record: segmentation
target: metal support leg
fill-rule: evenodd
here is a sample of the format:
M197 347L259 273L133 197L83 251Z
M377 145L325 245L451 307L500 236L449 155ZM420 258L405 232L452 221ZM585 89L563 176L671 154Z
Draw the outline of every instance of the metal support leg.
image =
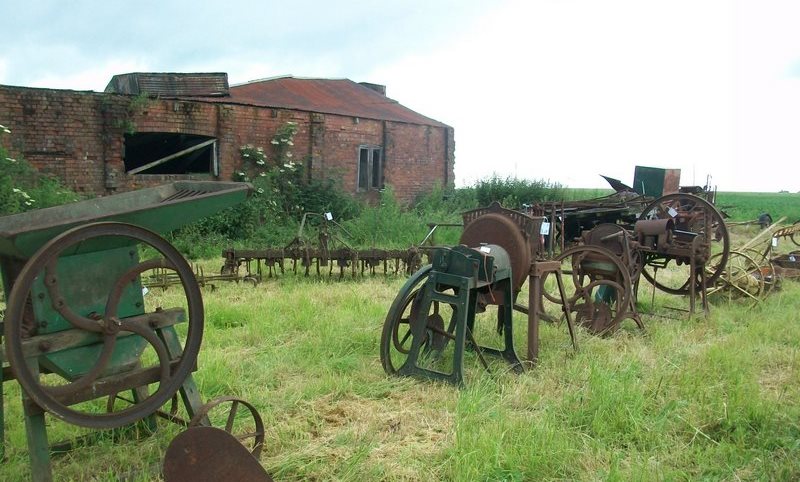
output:
M695 301L697 284L697 280L696 265L694 255L690 259L690 315L694 315L695 309Z
M527 356L528 360L535 364L538 360L539 346L539 324L542 311L543 281L544 275L552 272L555 276L569 333L574 349L578 349L577 342L570 313L570 308L563 282L560 263L556 261L536 261L531 266L529 282L528 340L528 347Z
M412 336L411 347L406 360L398 370L398 374L408 376L438 380L461 386L464 384L463 363L470 313L474 318L474 307L471 311L468 307L470 301L474 304L474 296L470 296L471 300L465 300L462 296L445 294L436 292L436 286L442 281L432 274L421 289L414 302L410 320ZM453 308L454 312L455 331L453 360L451 373L446 373L422 367L418 364L420 357L423 353L423 343L426 337L428 312L434 300L450 304ZM469 293L467 279L460 279L457 287L447 284L456 289L458 293Z
M528 323L527 346L527 359L535 365L538 361L539 345L539 331L540 313L542 306L542 290L540 273L533 268L529 277L529 304Z
M35 482L48 482L52 481L52 475L50 457L50 450L45 422L44 418L45 414L40 410L36 413L28 413L28 409L26 408L24 417L31 469L32 480ZM29 370L34 376L38 376L39 371L38 360L35 358L30 358L26 360ZM23 407L30 407L31 401L23 389L21 390Z
M188 419L192 419L203 404L201 396L191 374L190 374L183 383L179 390L180 395L188 414ZM166 346L171 360L178 358L182 353L180 343L176 332L173 325L165 328L158 330L158 334Z
M705 264L700 267L701 271L701 301L705 316L708 317L710 312L709 307L707 296L707 289L706 282L707 280L706 275Z

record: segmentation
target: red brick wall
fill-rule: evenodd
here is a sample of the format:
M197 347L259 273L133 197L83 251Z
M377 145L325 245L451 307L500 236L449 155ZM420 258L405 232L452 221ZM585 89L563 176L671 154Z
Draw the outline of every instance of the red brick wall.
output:
M127 175L124 166L124 134L128 130L139 132L170 132L217 137L221 180L230 180L235 172L241 169L240 147L246 144L263 147L269 152L270 142L277 128L289 121L299 124L292 151L296 161L310 167L310 174L316 178L331 177L339 180L346 191L362 197L376 198L377 192L356 193L358 147L365 144L384 146L385 182L393 186L398 198L407 202L436 185L453 184L453 154L452 129L367 119L356 119L346 116L208 102L151 99L141 102L130 96L101 93L0 86L0 123L11 129L12 134L3 138L12 155L24 157L40 170L60 177L67 186L77 191L98 194L129 190L179 179L210 179L211 175Z

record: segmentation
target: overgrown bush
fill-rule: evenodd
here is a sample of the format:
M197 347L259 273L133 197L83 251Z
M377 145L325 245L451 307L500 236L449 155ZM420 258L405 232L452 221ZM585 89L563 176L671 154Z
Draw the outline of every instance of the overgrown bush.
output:
M406 248L419 241L424 234L425 225L417 214L401 205L397 200L391 186L387 185L381 194L378 204L365 206L358 217L346 221L342 224L352 236L352 242L358 247Z
M332 212L337 220L348 219L359 214L360 204L344 192L334 180L307 180L302 163L294 162L292 150L294 136L297 131L297 124L289 121L277 130L268 147L245 145L240 148L243 169L234 174L234 180L250 182L254 188L253 195L245 202L183 228L172 236L172 241L190 257L216 256L224 246L239 246L244 243L261 246L282 246L292 239L304 214L308 212L319 213Z
M66 187L56 178L39 173L35 168L22 158L12 158L0 142L0 211L0 215L13 214L62 204L79 200L80 196ZM10 130L4 126L0 125L0 141L3 137L11 134Z
M512 209L520 208L524 204L540 203L546 201L562 200L564 196L564 188L561 184L547 180L530 180L508 177L504 178L494 175L487 179L478 181L474 188L476 200L480 206L486 206L494 201L498 201L505 207Z

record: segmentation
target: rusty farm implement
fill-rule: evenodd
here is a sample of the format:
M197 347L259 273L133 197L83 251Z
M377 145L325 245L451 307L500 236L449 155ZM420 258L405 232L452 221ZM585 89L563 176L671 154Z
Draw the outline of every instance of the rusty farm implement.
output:
M488 369L487 355L504 359L515 372L524 371L524 366L513 345L512 309L528 313L527 359L535 363L539 350L538 327L541 315L541 287L545 273L554 273L560 288L562 307L569 304L561 282L560 263L536 260L539 249L539 234L542 218L536 218L495 205L463 213L464 228L458 246L435 248L432 253L432 263L421 268L409 278L392 303L384 323L380 344L380 357L384 370L389 374L439 380L458 385L464 384L464 355L467 350L475 352L482 365ZM497 348L481 345L476 338L476 314L487 310L491 306L497 306L497 332L503 336L502 346ZM529 308L516 303L525 279L530 279ZM564 311L573 346L577 347L572 327L570 311Z
M228 249L223 252L224 263L220 271L221 278L257 282L264 279L288 273L307 276L311 275L342 279L379 274L387 275L410 274L421 266L424 248L413 246L407 249L354 248L348 240L352 238L345 228L335 221L330 213L305 213L300 224L296 237L283 247L260 249ZM312 220L317 221L317 232L316 237L307 235L307 227Z
M90 443L95 431L112 430L135 424L148 430L155 429L157 416L188 427L209 425L214 411L225 410L224 426L232 431L237 413L248 415L238 407L250 408L245 438L256 456L263 444L264 428L257 410L241 399L227 398L203 403L192 374L196 371L204 327L204 308L200 288L188 263L160 234L247 199L251 186L242 183L178 182L168 185L0 218L0 263L7 302L3 322L2 385L16 380L20 387L32 477L35 481L52 480L50 451L64 451L74 444ZM154 306L143 290L142 277L156 268L173 272L183 291L173 307ZM84 438L56 445L49 442L47 417L91 430ZM0 431L0 449L5 450L5 435ZM3 408L0 404L0 429L5 421Z

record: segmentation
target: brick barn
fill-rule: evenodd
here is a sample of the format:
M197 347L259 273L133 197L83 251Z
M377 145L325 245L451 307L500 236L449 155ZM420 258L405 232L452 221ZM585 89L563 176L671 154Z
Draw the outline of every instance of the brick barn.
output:
M453 185L454 143L453 128L413 111L386 96L384 86L341 79L272 78L229 87L226 73L200 74L134 73L114 76L104 92L61 90L7 86L0 86L0 122L13 132L2 139L12 156L22 156L40 171L57 176L75 191L100 195L178 180L230 180L243 164L239 150L245 145L261 146L269 153L270 142L278 129L289 121L299 124L292 150L295 159L304 164L308 177L337 179L345 191L370 200L387 184L392 186L398 198L407 202L437 186Z

